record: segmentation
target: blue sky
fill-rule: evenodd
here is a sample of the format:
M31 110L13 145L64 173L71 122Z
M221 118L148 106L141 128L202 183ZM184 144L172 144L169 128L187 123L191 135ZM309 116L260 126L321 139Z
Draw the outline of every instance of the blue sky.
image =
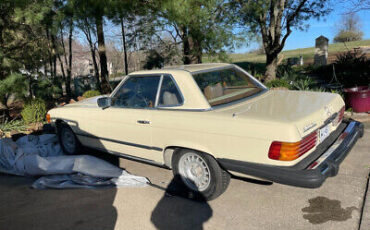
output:
M296 49L300 48L313 47L315 43L315 38L321 35L328 37L331 44L336 34L338 26L341 20L342 15L343 15L347 8L346 4L336 4L337 0L332 2L336 5L332 12L321 20L320 21L314 20L307 21L310 26L307 31L293 30L292 34L288 38L284 50ZM364 34L363 39L370 39L370 11L361 11L356 14L359 16ZM244 53L257 48L259 44L252 44L249 46L244 46L235 50L234 53Z

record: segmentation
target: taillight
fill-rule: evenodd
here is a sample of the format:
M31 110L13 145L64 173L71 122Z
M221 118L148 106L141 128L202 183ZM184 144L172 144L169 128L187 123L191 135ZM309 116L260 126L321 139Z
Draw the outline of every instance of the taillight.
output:
M311 134L300 141L292 143L290 142L282 142L276 141L272 142L271 146L270 146L268 155L270 159L285 161L291 161L296 159L304 154L310 150L316 145L317 137L317 131L316 131Z
M339 124L343 119L344 115L345 107L343 106L340 111L339 111L337 116L333 122L334 127L335 126Z

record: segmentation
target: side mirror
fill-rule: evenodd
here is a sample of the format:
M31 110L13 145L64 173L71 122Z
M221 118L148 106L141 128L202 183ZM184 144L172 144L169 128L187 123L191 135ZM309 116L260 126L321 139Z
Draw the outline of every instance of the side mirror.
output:
M112 104L112 98L110 97L101 97L103 98L99 98L97 101L98 106L103 109L105 109L111 106Z

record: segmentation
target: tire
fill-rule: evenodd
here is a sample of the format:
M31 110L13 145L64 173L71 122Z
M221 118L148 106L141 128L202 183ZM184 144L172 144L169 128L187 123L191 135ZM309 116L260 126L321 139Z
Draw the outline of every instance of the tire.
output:
M67 124L63 123L62 123L58 125L58 134L59 142L64 153L68 155L74 155L78 153L81 148L81 145L79 141L76 137L76 136L72 130Z
M207 154L192 150L188 149L182 149L173 155L172 159L173 173L175 178L179 178L177 183L180 183L190 191L197 195L192 197L199 197L199 195L206 200L212 200L216 198L226 191L230 181L230 174L221 168L215 159L211 156Z

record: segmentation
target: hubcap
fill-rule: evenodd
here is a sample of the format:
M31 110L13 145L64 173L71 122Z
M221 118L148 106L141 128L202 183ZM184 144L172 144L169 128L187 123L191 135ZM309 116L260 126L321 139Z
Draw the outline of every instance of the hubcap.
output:
M69 153L73 153L75 149L76 142L75 137L73 133L70 129L64 128L62 131L62 143L64 147Z
M195 153L190 152L185 154L180 158L179 163L179 173L184 183L191 189L195 191L203 191L207 189L210 183L211 177L209 168L207 164L202 157Z

